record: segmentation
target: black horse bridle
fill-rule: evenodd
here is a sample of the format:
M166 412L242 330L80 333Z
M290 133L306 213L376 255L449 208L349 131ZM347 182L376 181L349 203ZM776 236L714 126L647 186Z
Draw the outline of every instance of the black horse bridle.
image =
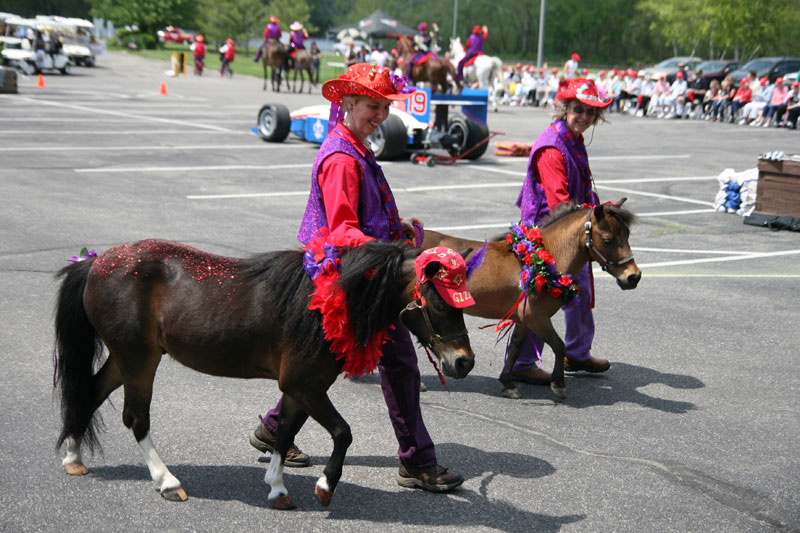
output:
M590 250L590 258L592 251L598 257L597 261L600 265L602 270L606 272L634 260L633 254L617 261L609 261L597 248L593 243L592 234L592 227L591 216L594 211L594 207L589 210L585 224L585 231L586 239L585 244L586 248Z
M468 334L467 328L464 328L454 333L443 336L437 332L430 318L425 298L420 295L408 304L399 314L400 322L405 325L404 319L404 315L409 312L420 310L425 321L428 337L423 339L421 335L417 335L423 346L430 347L445 343ZM418 294L418 287L415 292Z

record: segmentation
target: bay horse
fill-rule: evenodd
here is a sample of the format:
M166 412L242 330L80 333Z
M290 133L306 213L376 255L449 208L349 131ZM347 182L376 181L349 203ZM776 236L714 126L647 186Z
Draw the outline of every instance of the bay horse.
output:
M411 79L412 85L422 82L430 83L433 92L444 94L448 93L448 83L447 78L449 74L456 85L458 93L460 93L462 86L457 77L456 69L450 62L443 58L431 56L423 63L419 65L413 65L411 71ZM404 69L410 60L411 61L415 54L411 38L405 35L401 35L398 39L397 45L398 57L403 60Z
M65 443L66 453L61 465L69 475L87 474L81 455L82 444L91 449L98 443L96 410L118 386L124 388L123 424L133 431L151 476L165 499L179 501L188 498L178 479L171 474L154 447L150 429L150 407L155 373L164 353L193 370L214 376L276 379L284 397L273 457L264 480L271 488L268 501L277 508L294 507L283 482L283 465L288 449L308 414L330 433L335 446L315 490L318 501L327 506L340 478L346 451L352 440L350 428L326 395L343 367L344 360L331 352L319 311L307 308L315 286L305 269L303 250L268 252L248 258L222 257L175 242L154 239L118 245L100 255L64 267L57 275L63 278L58 294L55 317L56 375L61 399L62 425L57 447ZM355 248L338 248L341 263L338 287L347 300L343 308L352 329L351 346L365 346L393 324L402 323L438 357L444 374L460 379L467 375L475 362L460 310L446 304L431 283L418 284L414 264L422 249L374 241ZM434 260L423 269L429 279L439 271L440 263ZM92 372L106 346L108 355L97 373Z
M306 49L298 49L292 58L289 69L294 71L292 92L297 92L296 87L297 78L299 72L301 83L299 93L303 92L305 77L305 73L308 73L309 83L309 93L310 95L313 87L317 87L313 80L312 70L313 62L311 55ZM286 77L288 82L288 77L289 73L287 69Z
M539 336L555 353L555 362L552 375L551 389L559 399L565 399L564 359L566 355L565 344L554 328L551 319L561 307L559 300L547 294L538 294L533 289L525 300L515 307L522 294L519 283L521 263L504 239L502 242L488 242L482 264L466 282L476 304L465 309L465 313L478 317L502 320L507 317L515 323L505 363L499 379L503 387L503 396L514 399L521 397L511 377L511 373L529 330ZM635 262L628 242L630 225L636 220L635 215L619 206L627 200L623 198L615 205L599 205L591 209L568 203L558 206L540 226L542 240L545 248L555 260L558 272L574 276L591 260L597 261L603 269L616 278L618 285L624 290L634 289L640 280L641 271ZM423 247L445 246L457 249L480 249L484 243L450 236L425 229Z
M261 60L263 69L263 90L266 91L267 87L267 79L268 67L271 67L271 74L272 90L275 92L280 92L280 87L282 79L282 73L285 67L287 55L285 48L281 43L273 43L271 42L266 44ZM288 78L286 82L288 90Z
M489 103L494 111L498 110L497 102L498 98L496 93L500 90L507 90L506 81L503 72L503 63L499 57L482 54L475 58L473 64L463 67L463 81L465 86L476 86L489 91ZM458 65L459 61L466 55L459 36L450 40L450 60L453 65Z

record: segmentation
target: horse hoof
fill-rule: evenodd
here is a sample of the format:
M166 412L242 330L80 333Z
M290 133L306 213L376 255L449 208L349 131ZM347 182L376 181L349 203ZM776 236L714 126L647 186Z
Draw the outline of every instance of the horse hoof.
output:
M181 486L176 487L168 489L161 490L161 496L169 501L174 501L178 502L182 501L186 501L188 498L187 494Z
M315 486L315 496L321 505L327 506L330 504L333 494L334 493L318 486Z
M88 470L82 463L78 462L76 463L71 463L64 465L65 472L70 475L79 476L88 474Z
M503 397L510 399L519 399L521 398L521 394L520 394L518 389L516 388L509 388L507 389L503 389L502 393Z
M273 499L270 499L270 503L273 508L280 510L291 510L296 508L296 506L291 498L288 494L284 494L286 495L281 495Z
M566 386L556 386L555 382L551 382L550 386L552 391L556 397L560 400L564 400L566 398L565 387Z

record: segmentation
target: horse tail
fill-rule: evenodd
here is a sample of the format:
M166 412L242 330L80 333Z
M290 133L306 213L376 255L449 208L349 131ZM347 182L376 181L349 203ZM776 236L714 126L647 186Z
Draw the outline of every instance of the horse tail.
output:
M91 449L98 443L97 436L98 421L94 415L96 409L92 397L92 384L94 362L102 354L102 343L97 332L89 320L84 305L84 296L93 257L62 268L55 277L64 277L58 293L55 314L55 385L60 388L62 420L62 429L55 448L59 449L67 438L73 438L85 444Z

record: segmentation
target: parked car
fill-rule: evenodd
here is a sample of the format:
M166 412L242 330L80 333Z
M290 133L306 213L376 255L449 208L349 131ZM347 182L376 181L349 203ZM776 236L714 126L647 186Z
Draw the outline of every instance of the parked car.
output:
M696 68L696 70L702 70L702 78L710 83L710 80L715 79L721 81L731 72L735 70L739 67L740 63L739 61L724 59L718 59L716 60L710 60L700 63Z
M770 82L774 82L778 77L784 77L787 73L791 73L800 70L800 57L763 57L751 60L740 68L731 73L734 79L737 83L743 78L747 77L750 71L755 71L758 79L766 76Z
M690 56L676 56L662 61L654 66L643 69L645 74L646 78L660 77L661 75L665 76L667 81L671 83L674 79L680 65L685 64L690 71L694 71L699 64L703 62L702 58Z
M194 32L176 27L172 26L168 26L157 32L157 36L160 42L173 42L187 44L191 44L195 37Z

